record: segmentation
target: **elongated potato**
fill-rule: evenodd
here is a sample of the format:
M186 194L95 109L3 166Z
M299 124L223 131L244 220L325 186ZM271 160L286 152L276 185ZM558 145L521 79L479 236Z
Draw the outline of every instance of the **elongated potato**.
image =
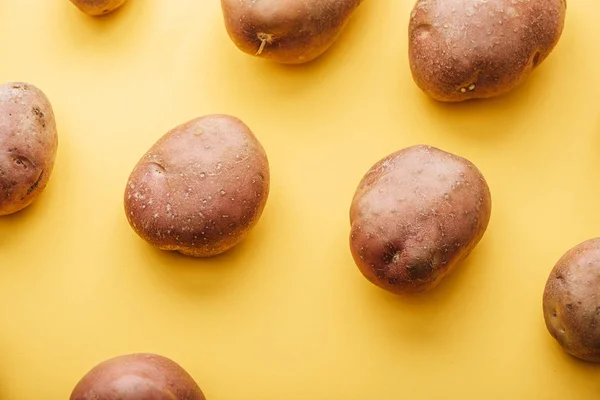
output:
M543 297L543 312L546 325L549 332L566 352L581 359L594 362L600 362L600 238L595 238L584 242L568 251L557 263L548 278Z
M160 355L150 354L131 354L110 359L97 365L84 376L76 386L70 396L70 400L205 400L203 393L193 379L183 368L173 361Z
M94 16L99 16L107 14L117 9L123 5L127 0L70 0L73 4L77 6L80 10L89 15Z
M412 12L409 28L409 57L413 78L420 88L436 100L454 102L477 98L486 98L501 95L519 86L550 53L558 42L562 32L565 18L566 0L418 0Z
M214 256L231 248L241 241L259 220L267 200L269 189L270 175L267 157L262 146L247 126L237 118L225 115L211 115L193 120L177 127L162 137L141 159L131 174L125 193L125 208L127 217L132 227L144 240L162 250L175 250L187 255L202 257Z
M362 180L353 199L350 214L351 227L350 244L353 257L362 274L370 281L382 288L397 294L425 291L434 287L466 257L481 239L487 227L491 212L491 198L488 186L482 174L473 164L465 159L433 147L415 146L398 151L378 162L370 169Z
M46 187L54 166L58 143L55 119L51 105L48 99L41 90L31 84L19 82L14 82L0 85L0 215L6 215L18 212L31 204Z
M363 0L221 0L227 33L238 48L246 53L284 64L297 64L312 61L327 51L339 36L354 11Z

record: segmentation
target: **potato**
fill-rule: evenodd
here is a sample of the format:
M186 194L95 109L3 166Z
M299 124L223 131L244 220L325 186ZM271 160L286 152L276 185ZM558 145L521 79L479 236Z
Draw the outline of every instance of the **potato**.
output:
M350 213L351 228L350 245L353 257L362 274L375 285L397 294L420 292L433 288L459 264L468 255L481 239L487 227L491 212L491 198L488 186L480 171L470 162L465 159L433 147L420 145L407 148L392 154L375 164L367 173L360 183L352 202Z
M107 14L117 9L123 5L127 0L71 0L72 3L77 6L80 10L89 15L94 16L98 16Z
M546 325L549 332L558 342L567 353L584 360L595 362L600 362L600 238L596 238L584 242L571 249L561 257L549 275L543 296L543 312Z
M478 98L486 98L501 95L519 86L550 53L558 42L563 29L566 7L566 0L418 0L412 12L409 27L409 57L413 78L420 88L433 98L440 101L455 102Z
M326 52L339 36L354 10L359 6L363 0L221 0L227 33L239 49L246 53L284 64L297 64L311 61Z
M70 400L205 400L203 393L193 379L183 368L173 361L160 355L150 354L131 354L110 359L97 365L82 378L71 393Z
M58 143L55 119L51 105L48 99L41 90L31 84L19 82L0 84L0 215L6 215L18 212L31 204L40 194L45 189L54 166Z
M125 193L125 210L130 224L141 237L151 244L163 250L175 250L189 256L208 257L222 253L239 243L258 221L263 211L269 193L270 175L267 157L262 146L247 126L237 118L225 115L211 115L195 119L173 129L160 139L141 159L131 174Z

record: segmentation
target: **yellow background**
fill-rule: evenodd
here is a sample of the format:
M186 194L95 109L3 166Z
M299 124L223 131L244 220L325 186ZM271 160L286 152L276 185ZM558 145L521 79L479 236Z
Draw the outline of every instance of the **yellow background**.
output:
M545 329L540 300L549 271L565 251L582 241L600 234L600 105L599 6L597 0L570 0L564 34L556 50L518 91L494 100L446 106L429 100L411 80L407 56L407 27L412 1L365 0L338 43L317 62L297 67L278 66L238 52L225 33L219 0L132 0L120 11L103 19L88 18L65 0L0 0L0 81L27 81L40 87L52 101L60 134L56 167L46 191L28 210L0 220L0 398L14 400L67 399L78 380L96 363L117 355L142 351L163 354L182 364L196 379L209 400L520 399L597 399L600 394L600 368L566 356ZM395 297L366 282L354 265L348 246L350 200L360 179L372 164L397 149L419 143L430 144L470 159L484 172L493 193L493 215L486 235L471 257L434 292L408 298ZM261 140L271 161L272 189L263 217L253 233L238 247L220 258L199 260L153 250L132 232L123 213L122 198L128 175L142 154L165 132L188 119L211 113L230 113L244 120Z

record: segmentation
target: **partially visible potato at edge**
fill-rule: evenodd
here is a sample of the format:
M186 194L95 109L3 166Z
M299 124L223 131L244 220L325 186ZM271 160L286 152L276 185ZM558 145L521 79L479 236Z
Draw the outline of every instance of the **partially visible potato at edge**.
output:
M221 0L225 23L228 34L237 47L246 53L283 64L298 64L312 61L327 51L339 36L356 8L361 4L362 0Z
M596 238L584 242L574 247L561 257L551 272L546 284L543 297L543 312L546 325L549 332L566 352L576 357L587 361L600 362L600 238Z
M247 126L237 118L226 115L211 115L192 120L175 128L163 136L139 161L130 176L125 193L125 210L129 222L138 235L159 249L179 251L183 254L198 257L210 257L225 252L240 242L258 221L263 211L269 193L270 175L267 157L262 146Z
M124 4L127 0L69 0L82 11L87 14L93 16L99 16L104 15L116 10Z
M375 164L366 174L360 183L353 199L350 211L351 232L350 245L353 257L362 274L371 282L384 289L397 294L421 292L434 288L468 255L481 239L488 225L491 213L491 194L482 173L468 160L433 147L420 145L407 148L392 154Z
M205 400L203 393L194 380L180 365L165 357L154 354L131 354L113 358L99 364L90 370L78 383L70 396L70 400Z
M51 104L43 92L32 84L20 82L14 82L0 85L0 215L6 215L18 212L34 202L46 186L53 169L58 145L58 140L55 119Z
M440 101L455 102L478 98L487 98L504 94L520 85L530 74L550 53L558 42L563 30L566 8L566 0L418 0L412 12L409 27L409 58L413 78L420 88L433 98Z

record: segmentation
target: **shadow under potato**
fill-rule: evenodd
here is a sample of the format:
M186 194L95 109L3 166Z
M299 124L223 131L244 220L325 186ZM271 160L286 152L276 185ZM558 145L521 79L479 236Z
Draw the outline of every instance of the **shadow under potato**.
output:
M139 253L140 265L146 266L149 272L160 279L161 284L175 287L177 291L186 295L200 296L216 292L226 293L226 289L240 282L246 274L251 272L256 263L252 261L260 250L263 234L264 224L259 224L239 243L228 251L212 257L193 257L184 255L176 251L166 251L157 249L135 235L136 246Z
M397 295L379 288L367 281L361 282L361 290L364 300L369 304L365 307L373 311L368 319L376 323L371 329L387 331L394 336L399 335L403 338L398 340L418 341L423 346L423 340L437 340L446 336L448 332L457 330L473 317L473 313L480 312L471 304L476 304L481 297L485 295L489 282L482 282L481 275L481 268L485 268L484 260L488 257L488 241L484 239L470 255L458 265L454 271L443 279L439 285L434 288L424 292L402 295ZM452 325L441 323L449 317L452 321Z

